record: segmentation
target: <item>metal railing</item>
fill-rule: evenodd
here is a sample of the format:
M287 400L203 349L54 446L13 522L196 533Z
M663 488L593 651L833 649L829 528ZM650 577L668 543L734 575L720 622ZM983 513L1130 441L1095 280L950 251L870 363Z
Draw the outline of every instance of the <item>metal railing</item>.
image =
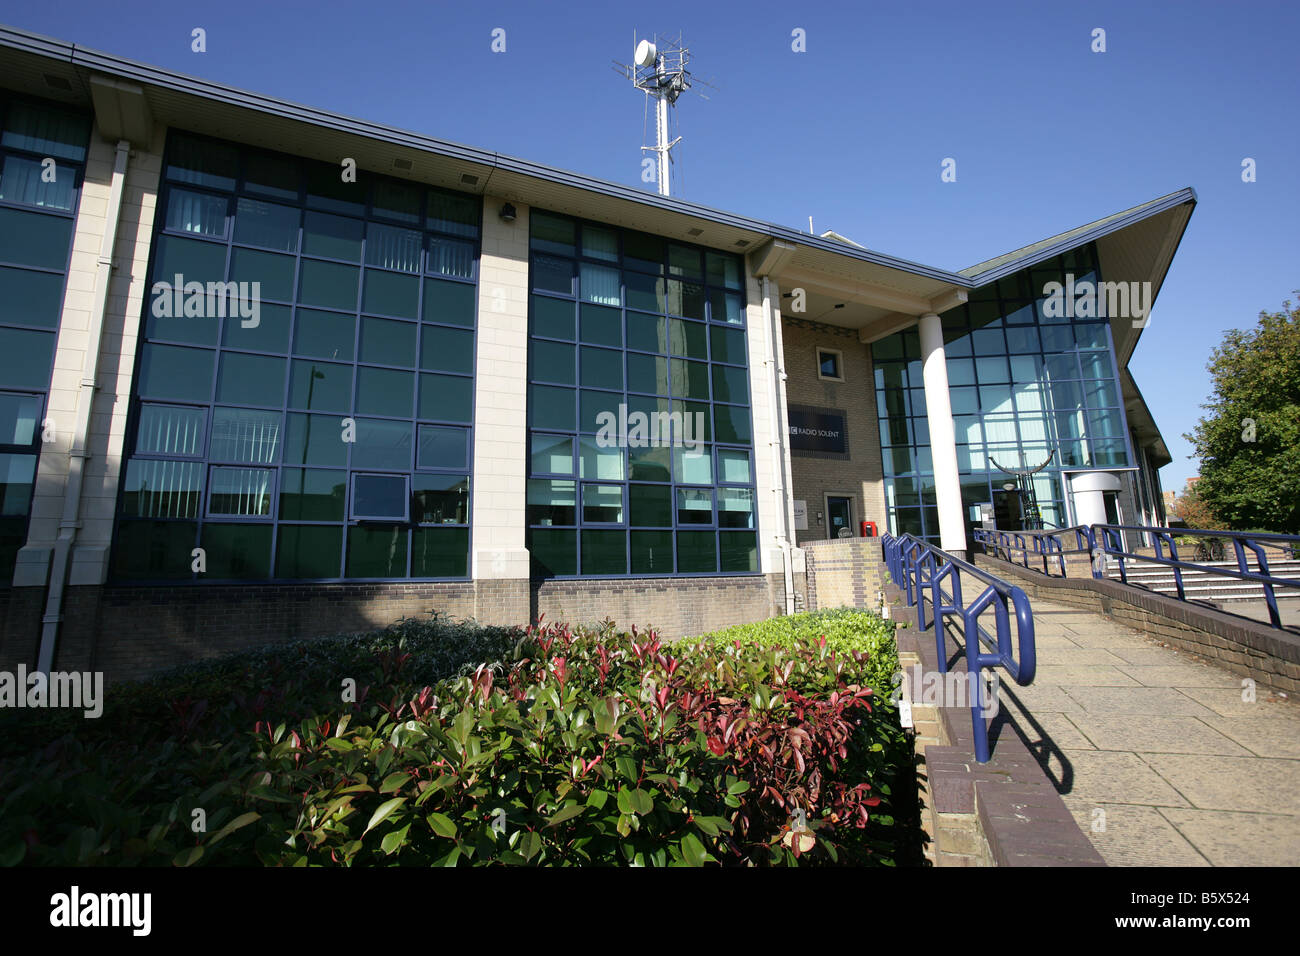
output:
M952 616L961 619L968 675L975 675L969 679L976 760L984 764L990 758L985 705L984 669L1003 668L1020 686L1031 684L1036 670L1034 623L1028 598L1023 590L910 534L896 538L888 533L882 537L884 560L894 581L904 591L909 606L916 608L918 630L933 628L940 674L948 674L945 619ZM962 599L962 575L968 575L986 586L969 604ZM996 634L990 634L979 625L979 616L991 607L994 613ZM1010 622L1014 611L1018 654L1013 651ZM931 607L927 624L926 600Z
M1032 554L1035 565L1041 558L1043 573L1050 574L1049 563L1054 560L1059 566L1061 577L1066 576L1066 555L1079 553L1091 555L1094 545L1090 529L1086 525L1071 528L1035 531L1017 531L1011 532L986 529L975 529L973 535L975 542L983 545L987 553L999 554L1012 563L1017 563L1029 569ZM1018 559L1014 557L1015 552L1022 556Z
M1269 545L1300 554L1300 536L1259 533L1243 533L1133 525L1096 524L1052 531L1003 532L976 528L973 537L987 552L1030 569L1030 556L1041 557L1045 575L1053 558L1058 562L1061 576L1067 576L1066 553L1088 553L1092 578L1105 579L1107 562L1114 557L1122 584L1137 587L1129 582L1127 561L1171 568L1178 599L1188 601L1183 571L1201 572L1261 584L1272 627L1282 628L1276 594L1277 588L1300 590L1300 579L1279 577L1270 573L1266 549ZM1142 554L1128 549L1125 532L1150 540L1155 555ZM1216 553L1225 554L1230 543L1238 567L1219 567L1208 563ZM1178 538L1192 538L1197 542L1191 555L1179 553ZM1251 569L1248 554L1255 559L1256 569Z

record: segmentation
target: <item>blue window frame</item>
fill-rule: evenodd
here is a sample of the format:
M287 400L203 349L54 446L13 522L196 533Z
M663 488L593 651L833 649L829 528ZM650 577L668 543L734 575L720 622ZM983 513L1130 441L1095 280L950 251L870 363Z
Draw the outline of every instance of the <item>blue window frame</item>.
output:
M759 568L742 262L737 256L534 209L530 215L529 463L526 516L533 577L756 574Z
M128 458L115 539L112 577L119 581L327 580L465 579L469 571L472 425L481 201L476 197L367 174L345 184L338 168L172 130L169 134L151 262L151 283L164 283L148 302L128 435ZM242 297L223 311L202 295L176 315L175 275L187 281L258 283L257 322ZM192 572L190 553L195 546L214 548L205 573Z
M0 95L0 589L11 584L17 553L26 540L55 348L91 127L87 115L43 102Z

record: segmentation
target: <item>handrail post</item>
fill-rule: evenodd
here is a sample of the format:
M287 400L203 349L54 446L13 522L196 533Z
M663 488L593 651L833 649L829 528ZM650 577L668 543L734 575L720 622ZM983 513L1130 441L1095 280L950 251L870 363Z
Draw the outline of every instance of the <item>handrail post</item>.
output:
M1280 614L1276 602L1276 598L1271 581L1266 579L1272 575L1269 574L1267 560L1263 547L1256 542L1247 540L1246 543L1256 555L1260 575L1265 579L1261 581L1263 586L1267 605L1269 610L1272 627L1281 628ZM1238 539L1234 538L1234 546Z

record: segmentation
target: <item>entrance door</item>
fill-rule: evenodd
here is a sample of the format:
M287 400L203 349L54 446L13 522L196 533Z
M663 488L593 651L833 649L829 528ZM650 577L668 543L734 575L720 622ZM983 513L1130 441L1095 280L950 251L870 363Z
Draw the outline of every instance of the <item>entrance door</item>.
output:
M852 512L852 499L848 497L827 496L827 532L828 538L847 537L855 535Z
M994 515L996 528L1003 531L1017 531L1023 529L1023 516L1021 495L1019 490L995 490L993 494Z

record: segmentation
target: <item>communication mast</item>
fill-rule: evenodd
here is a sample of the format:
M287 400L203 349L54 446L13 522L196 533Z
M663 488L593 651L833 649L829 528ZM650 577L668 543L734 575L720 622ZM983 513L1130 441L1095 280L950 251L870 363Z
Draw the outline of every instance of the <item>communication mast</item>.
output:
M670 162L672 149L681 142L681 136L669 140L669 111L683 92L691 87L693 77L687 69L691 53L682 45L680 36L675 40L663 40L657 34L654 39L635 42L634 63L630 65L616 63L616 69L632 80L633 85L655 100L656 132L655 146L643 146L641 150L656 153L657 165L656 175L659 194L670 196Z

